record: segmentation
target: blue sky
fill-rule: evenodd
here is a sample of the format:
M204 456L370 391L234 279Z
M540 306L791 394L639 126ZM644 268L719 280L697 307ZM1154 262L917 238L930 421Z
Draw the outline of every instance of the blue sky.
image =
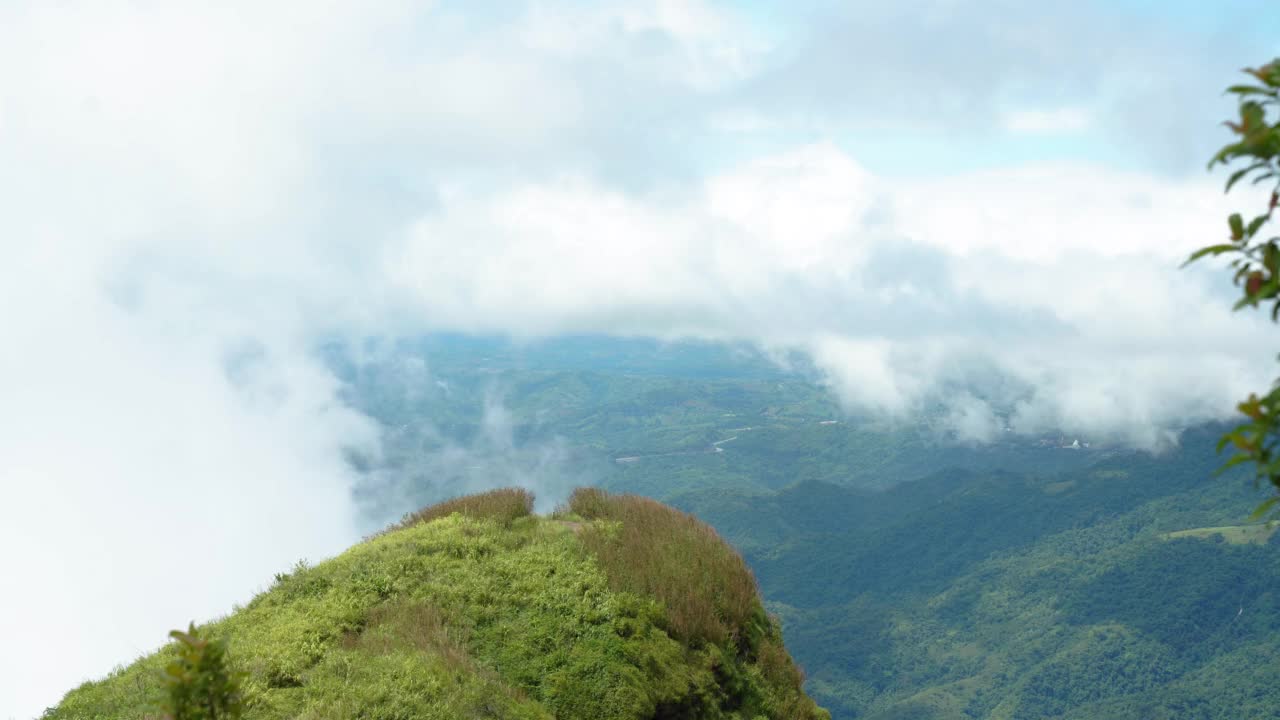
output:
M170 627L223 612L300 557L324 557L358 539L346 450L378 451L381 428L342 401L342 385L313 354L319 338L396 339L442 330L540 337L584 333L725 339L809 355L847 411L905 418L925 407L946 407L958 438L981 444L1009 423L1018 433L1073 432L1149 449L1166 447L1186 424L1230 415L1233 401L1275 375L1269 324L1228 310L1231 286L1210 268L1177 270L1189 250L1223 237L1226 214L1261 198L1221 193L1222 175L1204 172L1232 103L1220 93L1244 67L1280 56L1280 17L1266 1L1060 4L966 0L750 4L688 0L478 2L386 0L173 2L0 2L0 322L13 353L0 353L0 545L28 548L7 570L16 587L43 587L0 614L0 717L30 717L71 686L153 647ZM210 564L188 592L158 593L159 570L186 551L154 541L194 521ZM252 347L252 373L232 366Z
M1114 3L1082 2L1058 7L1009 2L835 3L722 3L703 6L719 12L750 69L684 101L685 118L666 117L661 130L686 142L669 148L685 163L706 170L726 166L758 153L807 141L833 141L877 173L906 177L1046 161L1083 161L1166 174L1188 174L1202 169L1204 160L1226 137L1216 123L1232 106L1219 93L1225 79L1238 69L1280 53L1280 21L1263 0L1155 3L1131 1ZM466 16L477 29L516 26L528 17L526 6L446 3L443 8ZM755 131L706 132L707 113L752 113ZM672 101L638 94L631 112L645 114L644 100Z
M1280 16L1263 1L1239 0L1220 3L1176 2L1073 3L1056 10L1021 3L973 2L906 4L886 18L860 3L817 3L790 5L786 11L764 3L746 3L753 27L778 45L777 56L811 53L815 36L850 44L843 59L850 63L836 73L847 76L888 74L902 81L878 89L907 96L934 92L958 79L984 85L979 97L951 98L962 113L928 118L902 118L903 128L895 128L894 98L870 92L856 80L819 86L833 101L811 105L813 114L822 114L825 106L848 104L864 107L824 131L878 173L907 175L954 171L1049 160L1089 161L1139 170L1173 173L1191 173L1227 137L1213 122L1232 107L1226 98L1213 99L1229 73L1280 52ZM856 44L862 33L873 34L917 59L922 78L885 65L874 55L862 57ZM1075 112L1074 121L1016 131L1007 125L1018 112ZM1147 131L1127 124L1123 115L1129 103L1149 110L1159 142L1143 137ZM1021 44L1018 36L1036 37L1035 43ZM798 131L791 127L780 134L789 139ZM1016 66L1026 64L1034 71L1022 72Z

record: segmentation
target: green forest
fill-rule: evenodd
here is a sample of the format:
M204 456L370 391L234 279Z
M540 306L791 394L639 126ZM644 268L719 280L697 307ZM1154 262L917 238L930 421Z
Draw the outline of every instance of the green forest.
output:
M1275 717L1278 672L1274 648L1280 625L1280 562L1273 527L1242 524L1258 497L1246 480L1214 481L1210 431L1187 436L1184 448L1168 457L1105 461L1084 470L1048 475L954 470L871 494L816 482L797 485L761 499L711 492L684 496L679 504L703 515L746 549L773 611L784 618L789 645L810 673L810 690L839 717L918 718ZM776 527L757 539L751 517L773 517Z

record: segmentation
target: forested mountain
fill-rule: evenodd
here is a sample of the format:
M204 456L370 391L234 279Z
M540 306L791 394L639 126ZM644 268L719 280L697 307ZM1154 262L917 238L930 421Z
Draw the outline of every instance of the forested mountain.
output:
M1179 450L1164 456L1110 458L1080 470L1050 474L949 470L878 493L821 483L802 483L763 497L708 490L684 494L676 502L712 522L745 550L773 610L784 618L791 649L810 674L810 690L839 717L906 718L1228 718L1280 717L1280 666L1275 649L1280 630L1280 542L1266 525L1240 526L1258 496L1240 477L1214 478L1213 431L1188 431Z
M448 486L437 473L451 465L422 461L441 453L477 463L451 479L462 487L501 467L494 454L524 467L535 458L546 464L536 482L563 477L669 501L709 522L746 554L770 610L782 618L789 646L809 676L807 688L839 718L1280 718L1280 664L1274 648L1280 631L1280 555L1268 527L1243 525L1259 496L1241 475L1215 476L1217 427L1190 428L1175 449L1154 455L1096 438L1007 436L989 444L958 444L935 417L897 423L847 415L803 363L786 368L746 349L700 344L591 339L521 346L497 341L435 339L376 362L345 366L356 397L371 412L404 429L390 463L397 470L369 487L371 499L395 486L422 500Z

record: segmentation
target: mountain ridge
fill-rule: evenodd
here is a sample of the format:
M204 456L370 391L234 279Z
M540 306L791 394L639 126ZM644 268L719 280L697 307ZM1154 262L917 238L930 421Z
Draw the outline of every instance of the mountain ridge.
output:
M245 674L246 718L368 718L375 720L422 718L828 718L801 690L802 675L785 650L777 623L764 612L752 577L740 557L709 528L688 515L649 500L581 489L557 515L533 516L531 495L521 490L502 490L450 501L405 517L405 521L329 560L278 575L272 587L226 617L204 625L203 632L227 640L234 669ZM145 717L158 706L161 673L172 645L71 692L43 716L46 720ZM637 548L637 542L674 556L666 560ZM690 567L706 577L700 586L689 585Z

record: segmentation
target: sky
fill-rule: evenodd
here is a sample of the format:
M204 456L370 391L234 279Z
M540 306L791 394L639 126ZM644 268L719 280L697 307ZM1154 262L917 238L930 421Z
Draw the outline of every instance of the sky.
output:
M0 599L0 717L31 718L73 686L157 647L167 629L227 612L300 558L325 558L357 539L348 451L377 453L381 429L342 401L341 384L314 355L319 339L408 337L439 330L545 337L562 333L726 339L809 353L848 411L904 416L941 401L961 438L980 443L1002 429L1091 433L1152 450L1174 441L1179 426L1228 415L1233 401L1275 374L1266 322L1228 312L1232 287L1214 268L1177 269L1190 250L1223 238L1226 213L1259 204L1245 192L1226 197L1204 162L1227 138L1219 124L1233 109L1221 89L1276 54L1280 18L1265 1L1041 4L1007 1L837 2L334 0L199 3L128 0L0 3L0 539L7 578Z

